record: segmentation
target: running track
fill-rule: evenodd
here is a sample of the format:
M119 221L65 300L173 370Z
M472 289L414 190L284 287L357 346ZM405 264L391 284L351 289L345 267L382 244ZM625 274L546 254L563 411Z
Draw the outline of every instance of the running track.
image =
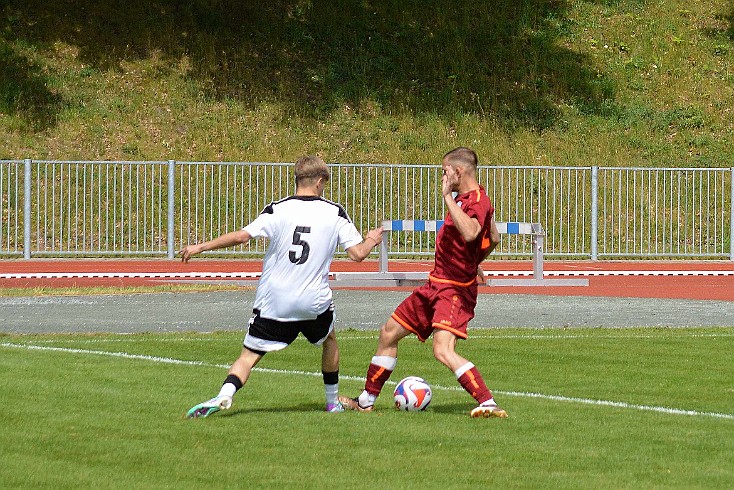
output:
M589 278L589 287L551 286L520 286L480 287L483 294L535 294L542 295L698 299L734 301L734 261L598 261L549 261L545 260L545 278ZM163 259L139 260L79 260L64 259L0 260L0 287L38 287L133 286L198 281L205 283L228 281L254 281L261 270L261 261L217 260L196 258L187 264ZM531 277L533 264L529 261L487 261L482 265L489 276L498 278ZM346 261L333 261L332 272L378 272L377 261L357 263ZM390 271L429 272L433 263L429 261L394 261L389 264Z

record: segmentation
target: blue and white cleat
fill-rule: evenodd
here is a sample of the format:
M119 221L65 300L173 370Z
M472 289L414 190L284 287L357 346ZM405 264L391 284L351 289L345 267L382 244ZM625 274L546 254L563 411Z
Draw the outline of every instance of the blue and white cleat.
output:
M336 413L345 412L346 410L344 406L339 402L335 404L327 403L326 406L326 412L331 413Z
M222 397L216 397L192 407L188 412L186 416L188 418L200 418L207 417L221 410L230 408L232 404L232 398L224 396Z

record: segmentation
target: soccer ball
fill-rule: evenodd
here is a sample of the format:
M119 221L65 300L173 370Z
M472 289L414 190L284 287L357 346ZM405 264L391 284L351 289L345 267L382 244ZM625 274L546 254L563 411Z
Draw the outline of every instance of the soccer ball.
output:
M398 410L407 411L421 411L426 409L430 403L432 398L432 392L431 388L425 380L419 377L414 376L410 376L401 380L397 385L393 394L394 398L395 406Z

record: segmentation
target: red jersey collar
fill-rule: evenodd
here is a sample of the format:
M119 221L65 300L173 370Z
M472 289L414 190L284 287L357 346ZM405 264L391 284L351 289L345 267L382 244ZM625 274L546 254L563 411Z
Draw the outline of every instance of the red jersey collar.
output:
M484 191L484 187L480 184L478 189L474 189L466 192L462 194L458 194L455 199L456 200L465 199L471 195L472 194L478 191Z

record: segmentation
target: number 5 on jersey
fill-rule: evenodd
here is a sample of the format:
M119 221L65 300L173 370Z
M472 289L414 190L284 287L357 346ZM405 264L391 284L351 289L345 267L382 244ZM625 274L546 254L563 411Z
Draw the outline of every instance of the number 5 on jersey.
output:
M300 256L297 256L294 250L289 251L289 260L296 265L304 264L307 260L310 252L310 247L308 243L302 239L301 235L304 234L310 233L312 227L304 226L296 226L293 235L293 245L302 247Z

